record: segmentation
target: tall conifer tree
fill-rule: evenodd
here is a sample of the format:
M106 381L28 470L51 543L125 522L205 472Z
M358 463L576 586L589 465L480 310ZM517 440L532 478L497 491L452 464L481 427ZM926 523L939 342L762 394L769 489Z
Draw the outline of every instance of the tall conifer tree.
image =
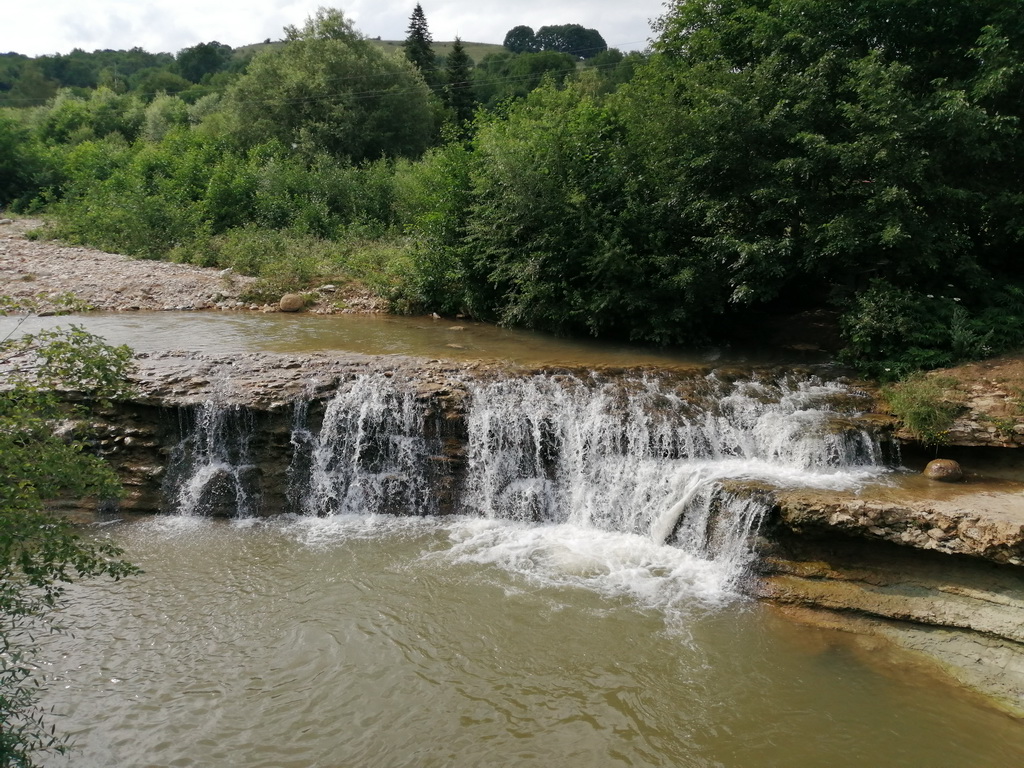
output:
M472 119L477 102L472 87L470 79L470 68L471 60L464 48L459 37L456 37L451 50L446 58L444 100L453 113L457 123L464 124Z
M428 83L433 84L436 76L435 57L432 47L432 41L426 18L421 5L417 3L411 16L407 33L407 37L403 45L406 56L420 71Z

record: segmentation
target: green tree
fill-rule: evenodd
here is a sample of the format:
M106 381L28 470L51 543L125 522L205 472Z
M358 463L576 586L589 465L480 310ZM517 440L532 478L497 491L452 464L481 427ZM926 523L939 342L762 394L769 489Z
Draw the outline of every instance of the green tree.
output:
M586 61L586 68L594 70L598 75L604 91L613 91L623 84L632 80L637 70L647 59L645 54L638 52L623 53L617 49L611 48Z
M589 82L574 83L561 90L549 81L509 109L506 119L482 118L475 137L470 191L461 255L467 308L475 314L508 323L552 331L668 342L694 341L711 315L721 309L720 270L698 250L686 249L677 229L662 229L664 213L672 203L654 200L640 160L627 144L621 116L607 109Z
M184 78L168 70L152 68L138 71L131 79L132 85L131 90L139 94L142 99L149 100L161 93L170 94L177 94L190 88L193 84Z
M180 50L176 57L177 68L181 76L194 83L199 83L205 77L227 69L231 62L233 51L231 47L216 41L208 42Z
M427 82L433 84L436 72L436 58L432 46L432 40L425 15L421 6L418 2L410 17L406 40L403 44L405 56L419 71Z
M722 265L732 307L797 308L827 304L857 313L857 297L880 279L895 290L944 295L953 283L970 312L982 314L998 294L993 285L1024 278L1017 259L1024 230L1010 200L1021 198L1011 175L1024 173L1021 137L1022 102L1017 98L1024 74L1024 14L997 0L956 0L942 4L771 0L724 3L698 0L674 3L659 23L654 56L617 98L648 181L659 200L672 201L674 214L663 225L692 235L688 248L704 251L711 262ZM949 326L923 331L921 337L949 339ZM846 322L847 339L869 337Z
M534 31L530 26L520 25L509 30L504 38L503 45L507 50L513 53L535 53L540 50L536 38Z
M0 207L5 207L20 199L26 200L38 192L44 182L44 178L48 165L45 154L37 139L30 130L4 115L0 114Z
M284 47L259 53L227 93L225 107L234 124L233 132L243 145L252 147L272 139L310 156L323 152L355 162L382 157L417 156L431 143L435 129L429 89L409 61L388 55L363 39L340 11L322 9L301 28L287 27Z
M473 90L470 72L471 60L465 50L459 37L456 37L451 49L446 59L444 95L445 104L452 113L456 122L461 125L468 122L472 119L477 103Z
M83 97L77 96L67 89L60 91L50 104L36 115L38 136L50 144L72 144L117 133L129 142L137 138L144 119L143 105L135 95L116 93L110 89L102 87Z
M488 55L473 69L472 74L474 92L480 102L490 109L510 99L522 98L538 87L547 76L560 86L577 72L577 60L568 54L548 50L548 52L516 54L502 52Z
M21 107L41 106L56 94L60 84L47 76L35 60L27 60L21 67L17 77L4 97L4 101L8 106Z
M57 389L70 389L100 400L125 394L130 351L125 347L113 348L78 328L7 337L0 344L0 365L5 369L5 385L0 394L0 724L0 766L34 766L40 753L67 751L66 741L52 730L38 704L37 688L31 672L39 654L32 636L40 630L60 629L55 622L65 599L65 585L78 579L106 576L118 579L138 571L120 558L122 552L105 541L81 539L68 521L44 511L44 502L60 497L109 499L117 495L117 480L102 460L88 453L84 435L56 427L85 414L83 408L71 406ZM13 302L0 298L0 314L18 308Z
M584 59L589 59L607 50L606 42L597 30L585 28L578 24L544 26L537 30L535 41L538 51L555 51L569 54Z

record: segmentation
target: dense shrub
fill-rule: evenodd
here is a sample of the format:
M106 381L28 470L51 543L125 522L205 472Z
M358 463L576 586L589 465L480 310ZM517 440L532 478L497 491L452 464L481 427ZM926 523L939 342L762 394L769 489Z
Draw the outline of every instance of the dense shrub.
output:
M29 129L0 112L0 208L8 206L18 209L26 207L48 182L52 174L52 164L44 147L32 134Z

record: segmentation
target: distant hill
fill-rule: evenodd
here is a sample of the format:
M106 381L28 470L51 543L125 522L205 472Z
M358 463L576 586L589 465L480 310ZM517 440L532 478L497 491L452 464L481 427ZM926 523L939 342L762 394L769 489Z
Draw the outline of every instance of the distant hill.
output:
M483 43L463 41L463 47L475 64L480 62L487 54L505 52L504 46L500 44ZM273 49L281 46L284 42L258 43L239 47L234 50L235 56L242 56L251 52L255 53L265 49ZM387 51L400 51L404 42L403 40L395 41L391 40L367 39L373 44ZM437 56L447 56L454 42L432 42L432 48Z
M486 55L494 53L507 52L503 45L499 44L482 43L463 41L462 46L475 64L480 62ZM400 51L404 41L390 41L372 39L369 41L388 51ZM436 56L447 56L454 42L435 42L431 45Z

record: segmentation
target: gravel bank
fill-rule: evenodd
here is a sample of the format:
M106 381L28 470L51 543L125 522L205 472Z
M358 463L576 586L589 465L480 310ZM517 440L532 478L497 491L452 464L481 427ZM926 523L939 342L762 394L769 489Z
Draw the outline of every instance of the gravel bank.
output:
M150 260L141 260L84 247L69 246L54 241L26 239L25 233L42 225L41 220L25 218L0 224L0 294L21 298L45 299L69 292L95 309L106 311L169 310L242 310L277 311L277 306L245 304L239 299L256 280L232 271ZM319 313L384 311L384 303L380 298L353 287L328 287L314 292L315 301L307 310Z

